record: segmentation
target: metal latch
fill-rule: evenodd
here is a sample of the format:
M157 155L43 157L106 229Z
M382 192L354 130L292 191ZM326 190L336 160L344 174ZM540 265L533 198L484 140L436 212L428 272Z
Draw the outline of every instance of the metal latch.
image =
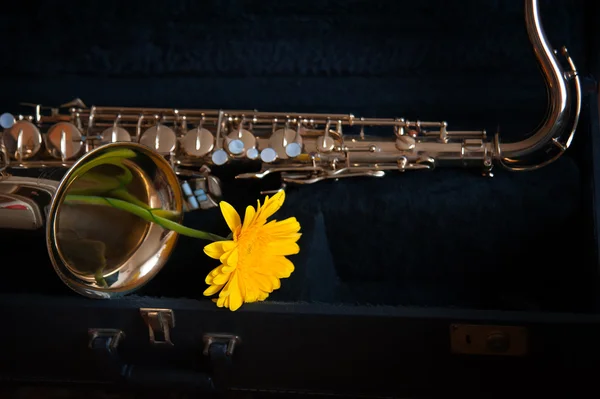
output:
M140 308L140 313L147 325L149 330L149 339L151 344L158 345L167 344L165 345L175 346L171 340L170 329L175 327L175 323L174 312L170 309Z
M450 329L450 337L451 351L456 354L487 355L522 356L526 355L528 351L528 332L526 328L515 326L493 325L477 325L451 324Z
M89 341L88 345L90 349L106 349L111 355L115 352L118 346L121 341L125 336L124 331L117 329L102 329L96 328L94 329L89 329L88 331Z
M223 343L227 344L226 351L226 356L230 356L234 353L235 348L241 341L240 337L230 334L214 334L208 333L203 336L204 347L203 354L208 357L209 351L211 345L215 343Z

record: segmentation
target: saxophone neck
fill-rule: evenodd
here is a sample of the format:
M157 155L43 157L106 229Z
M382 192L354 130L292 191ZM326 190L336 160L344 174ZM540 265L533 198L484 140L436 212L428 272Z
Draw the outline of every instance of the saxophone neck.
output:
M574 63L565 46L559 51L552 49L546 36L541 20L539 6L539 0L525 0L525 21L529 39L546 84L548 91L548 112L537 131L522 141L510 143L501 143L496 135L494 144L496 157L500 164L510 170L526 170L537 169L550 163L557 159L570 147L578 124L581 106L581 89L580 80ZM543 154L545 159L539 160L537 154Z

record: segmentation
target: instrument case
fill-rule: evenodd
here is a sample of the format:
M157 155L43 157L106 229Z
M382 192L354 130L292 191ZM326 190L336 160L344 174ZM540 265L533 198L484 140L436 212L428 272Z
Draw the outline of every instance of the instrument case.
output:
M552 47L567 46L582 79L582 109L574 145L557 161L536 171L513 173L495 167L493 177L483 177L477 168L389 173L383 178L359 177L286 188L286 200L276 219L294 215L301 224L300 254L291 256L296 271L263 303L245 304L235 312L220 308L204 295L206 275L216 264L203 253L204 242L181 236L174 254L159 275L135 293L117 300L93 300L77 295L61 282L49 262L43 234L2 231L0 295L2 313L0 374L8 393L16 386L53 386L85 393L130 391L167 397L169 392L247 397L307 396L430 397L452 393L458 396L580 396L593 386L600 359L599 223L600 167L598 5L597 1L540 1L541 20ZM84 3L22 1L2 11L1 110L17 113L22 102L55 106L79 97L88 105L343 113L369 117L394 117L447 122L454 129L485 129L507 141L526 137L544 117L547 93L526 33L522 1L425 1L307 0L296 2L227 0L223 1L120 2L91 0ZM223 175L223 197L242 213L247 205L255 205L262 189L278 187L278 181L235 181L234 172ZM218 208L185 214L186 225L226 235L227 227Z

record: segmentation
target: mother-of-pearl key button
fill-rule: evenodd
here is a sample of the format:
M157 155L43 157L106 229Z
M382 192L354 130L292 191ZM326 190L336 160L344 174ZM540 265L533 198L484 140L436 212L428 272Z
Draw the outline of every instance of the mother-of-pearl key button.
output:
M128 131L121 127L111 127L104 130L101 135L101 143L104 144L118 142L131 142L131 136Z
M219 165L224 165L228 160L228 155L226 151L222 149L217 149L212 155L212 160L214 164Z
M287 147L291 144L295 142L296 135L296 131L292 129L287 128L283 128L275 131L271 136L269 140L269 146L276 151L277 155L281 159L287 159L289 155L287 153Z
M243 153L244 149L244 145L243 141L239 139L236 139L229 142L228 147L229 151L233 154L237 155Z
M285 150L287 155L292 158L299 156L301 153L302 149L300 144L295 142L293 142L287 145Z
M5 147L10 156L16 159L27 159L36 155L40 150L42 142L42 137L38 128L30 122L26 121L18 121L2 136L2 140Z
M5 129L10 129L15 123L15 118L12 114L8 113L3 113L0 117L0 127L4 128Z
M265 148L265 149L261 151L260 157L263 162L268 163L274 162L277 158L277 153L274 149L270 148Z
M253 160L257 159L259 157L259 153L258 149L254 148L250 148L252 149L248 149L246 153L247 158Z
M204 128L196 128L188 131L182 139L182 146L184 151L187 155L199 157L206 155L214 148L214 135L208 130Z
M142 135L140 139L140 143L153 149L161 155L167 155L175 150L177 142L177 137L175 132L170 128L165 125L159 124L146 130Z
M239 155L244 153L248 149L256 147L256 137L249 131L245 129L240 130L242 131L236 130L227 135L229 141L227 147L231 154L235 155Z
M46 136L46 146L49 152L54 158L68 160L77 156L80 152L83 146L83 142L81 133L75 125L67 122L59 122L49 129Z

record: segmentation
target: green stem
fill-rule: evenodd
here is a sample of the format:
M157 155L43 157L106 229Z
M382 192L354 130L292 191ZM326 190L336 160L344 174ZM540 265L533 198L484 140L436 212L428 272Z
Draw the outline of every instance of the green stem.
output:
M130 193L123 187L118 188L110 191L107 193L112 197L116 197L128 202L129 202L142 208L148 210L150 209L149 206Z
M129 169L122 165L122 160L125 158L132 158L136 156L134 151L127 149L117 149L119 150L114 150L102 155L91 161L79 167L72 175L70 181L72 181L97 166L104 164L111 164L119 167L123 170L124 174L118 178L124 185L128 184L133 179L133 175Z
M64 201L79 201L91 204L102 205L108 205L131 213L147 221L152 222L185 236L213 241L222 241L227 240L220 236L202 231L189 228L165 218L156 215L153 211L119 199L96 196L67 195Z
M103 275L103 268L98 268L100 269L97 269L94 275L94 277L98 285L104 288L106 288L109 286L108 285Z

